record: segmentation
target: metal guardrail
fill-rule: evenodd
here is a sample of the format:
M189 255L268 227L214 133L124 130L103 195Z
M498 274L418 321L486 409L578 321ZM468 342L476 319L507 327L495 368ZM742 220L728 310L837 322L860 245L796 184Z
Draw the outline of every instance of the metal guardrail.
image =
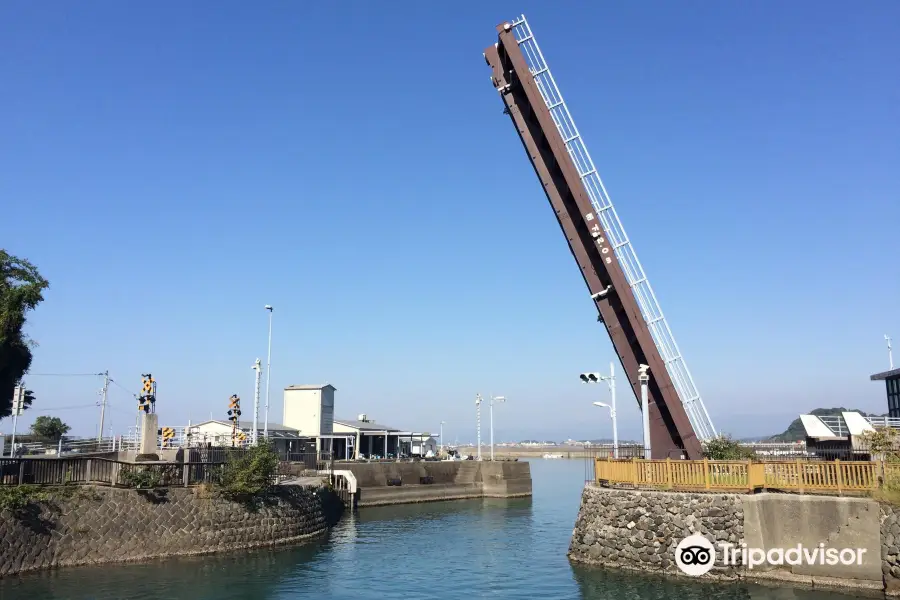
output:
M866 492L878 489L886 474L900 476L900 464L871 461L839 461L818 462L801 460L789 461L734 461L688 460L596 459L594 482L662 489L690 491L739 491L774 490L800 493L819 492L842 494L846 492Z
M220 481L224 463L195 462L174 463L168 462L131 463L95 457L67 458L34 459L28 458L0 459L0 486L36 485L95 484L117 487L130 487L129 482L133 475L146 473L149 480L154 481L154 486L164 487L196 485Z

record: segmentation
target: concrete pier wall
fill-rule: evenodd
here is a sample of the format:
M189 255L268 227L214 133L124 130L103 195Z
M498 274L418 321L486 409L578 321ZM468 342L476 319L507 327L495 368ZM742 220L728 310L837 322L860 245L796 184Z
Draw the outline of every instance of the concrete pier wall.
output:
M414 463L340 463L340 468L353 472L359 487L357 507L490 497L524 497L533 494L529 462L422 461ZM401 479L402 486L387 486L388 479ZM420 484L420 477L433 477L433 484Z

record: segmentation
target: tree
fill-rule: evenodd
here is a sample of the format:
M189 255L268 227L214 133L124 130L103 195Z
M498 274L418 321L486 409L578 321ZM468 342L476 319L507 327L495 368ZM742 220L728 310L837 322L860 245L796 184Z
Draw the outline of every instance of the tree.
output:
M31 350L33 343L23 332L27 314L43 301L43 293L49 286L48 281L41 276L34 265L28 261L11 255L0 248L0 419L11 415L14 390L30 367L32 360ZM26 401L26 406L31 403Z
M705 458L712 460L750 460L756 455L752 449L742 445L736 440L725 434L723 434L708 440L703 443L703 454Z
M31 427L31 432L36 436L57 441L70 431L70 427L61 421L60 417L38 416L35 420Z

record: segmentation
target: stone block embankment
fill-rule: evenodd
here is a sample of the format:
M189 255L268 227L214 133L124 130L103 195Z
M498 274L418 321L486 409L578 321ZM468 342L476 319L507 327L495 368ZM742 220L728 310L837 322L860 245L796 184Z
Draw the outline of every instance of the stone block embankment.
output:
M204 494L198 488L175 488L141 492L133 490L86 486L53 495L48 501L29 504L26 508L15 512L0 511L0 576L55 567L142 560L177 555L187 555L299 542L326 533L335 501L325 489L294 486L280 486L275 495L261 505L253 507Z
M761 494L693 493L605 488L589 484L585 487L569 550L571 560L617 568L657 572L661 574L684 576L675 561L676 547L682 539L697 533L707 539L715 549L714 567L700 578L768 580L791 582L807 586L891 591L900 588L900 512L869 499L788 494ZM800 560L801 552L820 551L824 558L826 549L854 549L858 558L855 562L830 564L822 560ZM764 563L751 566L740 551L744 548L764 553ZM726 565L724 545L732 545L736 551Z

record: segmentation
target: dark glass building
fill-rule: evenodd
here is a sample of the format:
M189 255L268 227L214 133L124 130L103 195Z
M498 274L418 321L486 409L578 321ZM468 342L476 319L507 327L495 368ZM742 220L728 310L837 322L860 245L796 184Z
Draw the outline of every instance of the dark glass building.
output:
M888 371L871 375L870 378L873 382L882 380L886 382L887 400L889 417L896 418L900 418L900 368Z

